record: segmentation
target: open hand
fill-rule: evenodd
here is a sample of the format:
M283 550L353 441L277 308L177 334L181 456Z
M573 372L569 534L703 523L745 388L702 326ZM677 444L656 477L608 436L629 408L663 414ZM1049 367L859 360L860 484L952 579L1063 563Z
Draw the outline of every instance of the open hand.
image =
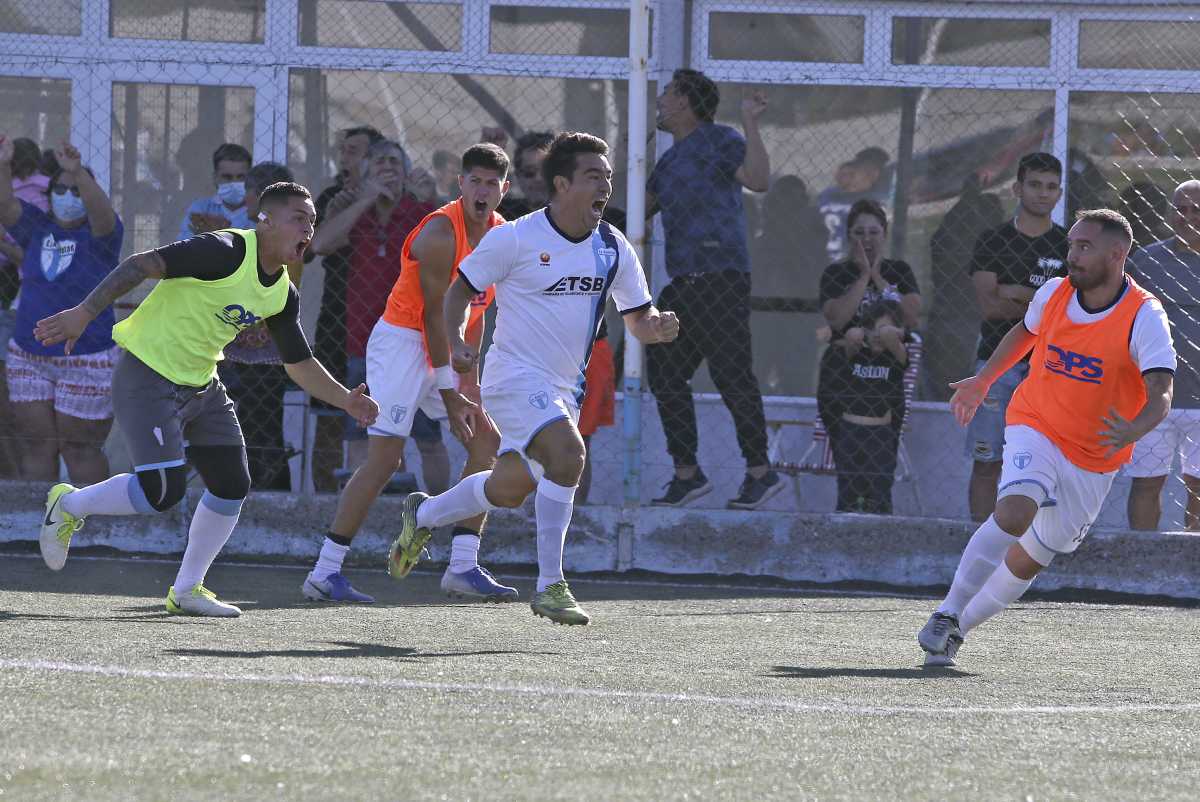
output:
M452 434L464 445L472 439L479 424L479 416L483 414L481 407L458 391L452 390L441 390L440 394L447 411L448 420Z
M1099 431L1101 444L1109 447L1105 455L1106 458L1112 455L1123 448L1135 442L1138 438L1132 422L1123 418L1115 409L1110 407L1108 414L1101 419L1107 428Z
M379 406L371 397L366 394L367 388L365 384L360 384L350 391L343 405L343 410L357 421L361 427L366 428L374 424L378 417L379 411Z
M972 420L978 408L985 399L990 386L977 376L973 376L959 381L950 383L949 387L955 391L950 401L951 410L960 425L965 426Z
M64 342L66 343L64 350L65 354L70 354L76 342L93 318L91 314L81 305L60 312L38 321L34 329L34 335L41 345L49 346Z

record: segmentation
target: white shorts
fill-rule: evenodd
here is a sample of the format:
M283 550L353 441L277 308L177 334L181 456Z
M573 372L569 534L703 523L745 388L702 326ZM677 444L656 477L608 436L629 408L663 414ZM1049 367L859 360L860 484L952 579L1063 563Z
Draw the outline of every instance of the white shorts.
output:
M1031 498L1040 506L1030 530L1020 538L1021 545L1032 558L1042 565L1048 565L1055 555L1072 553L1083 540L1100 511L1117 472L1098 473L1085 470L1071 463L1054 443L1029 425L1006 426L1002 468L998 498L1015 495Z
M483 387L481 391L484 406L499 430L501 437L498 455L514 451L524 458L535 480L540 480L544 474L544 468L528 456L527 449L536 435L549 425L560 420L567 420L578 427L579 407L573 395L535 375L524 374L512 377Z
M1126 475L1136 478L1164 476L1170 474L1176 453L1180 455L1182 474L1189 476L1200 476L1200 409L1173 409L1163 422L1137 442L1133 454L1132 461L1125 469Z
M377 422L368 429L368 435L399 437L409 437L417 409L421 409L430 419L445 420L447 415L441 396L436 387L436 376L427 356L423 332L408 328L395 326L380 319L373 329L368 341L366 353L366 381L371 397L379 404L380 412Z

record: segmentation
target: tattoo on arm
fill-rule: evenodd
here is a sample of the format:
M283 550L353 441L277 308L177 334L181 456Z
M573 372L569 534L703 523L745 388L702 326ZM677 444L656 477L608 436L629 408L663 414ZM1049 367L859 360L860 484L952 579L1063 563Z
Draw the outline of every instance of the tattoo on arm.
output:
M155 250L132 255L120 264L102 280L83 302L83 306L94 316L98 316L103 310L147 279L162 279L165 275L165 265L160 255Z

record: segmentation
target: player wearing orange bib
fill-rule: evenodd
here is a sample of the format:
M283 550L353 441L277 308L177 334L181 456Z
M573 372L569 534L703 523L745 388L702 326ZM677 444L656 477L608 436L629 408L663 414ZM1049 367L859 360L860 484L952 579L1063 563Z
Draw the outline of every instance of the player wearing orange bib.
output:
M1160 302L1125 274L1124 265L1133 239L1129 223L1115 211L1081 211L1068 236L1068 277L1051 279L1036 293L1024 317L1004 337L978 375L952 384L951 408L961 425L970 421L995 380L1031 351L1029 376L1020 384L1007 411L1001 479L995 512L975 532L964 551L948 595L917 637L926 655L926 665L951 666L966 634L1019 598L1056 555L1073 553L1096 519L1118 469L1131 459L1134 443L1157 426L1170 410L1176 359L1166 315Z
M380 417L368 430L367 459L346 484L314 569L305 580L302 593L312 600L370 602L374 599L354 589L341 574L342 563L351 543L376 499L401 463L405 444L418 408L434 420L447 418L441 392L461 393L479 402L478 378L474 371L459 378L450 365L450 350L443 312L443 296L457 275L459 265L489 229L505 221L495 211L507 189L508 157L498 146L481 143L468 149L462 156L461 197L425 217L406 238L401 251L401 272L391 291L383 314L372 331L366 349L367 384L380 405ZM459 523L454 529L450 564L440 584L447 593L493 601L516 601L517 590L499 584L477 561L484 514ZM492 468L500 440L494 425L482 410L472 420L469 432L463 431L460 423L452 420L451 427L468 451L463 477ZM483 314L493 297L490 292L473 299L466 337L477 346L482 336Z

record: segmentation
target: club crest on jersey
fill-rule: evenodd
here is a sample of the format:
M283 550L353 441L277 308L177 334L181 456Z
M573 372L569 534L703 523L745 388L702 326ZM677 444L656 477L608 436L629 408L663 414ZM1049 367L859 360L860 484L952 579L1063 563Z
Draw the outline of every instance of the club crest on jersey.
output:
M256 324L261 318L242 306L237 304L230 304L225 307L219 312L214 314L219 320L240 330Z
M42 272L48 281L54 281L70 267L76 250L76 240L57 241L51 233L43 239L40 257Z
M551 259L551 255L547 252L542 252L539 257L539 260L542 265L549 265Z
M407 408L399 405L392 405L390 412L390 416L393 423L398 425L404 420L407 414Z
M1102 358L1083 355L1076 352L1061 348L1052 344L1048 344L1049 356L1045 362L1046 369L1056 374L1085 383L1100 384L1103 376Z
M545 410L549 405L549 397L547 392L543 391L539 391L530 395L528 398L530 404L540 410Z
M1033 457L1031 453L1026 451L1021 451L1014 454L1013 463L1017 468L1023 470L1031 464Z
M602 247L595 250L595 254L602 262L606 270L611 270L616 263L617 259L617 250L607 247Z

